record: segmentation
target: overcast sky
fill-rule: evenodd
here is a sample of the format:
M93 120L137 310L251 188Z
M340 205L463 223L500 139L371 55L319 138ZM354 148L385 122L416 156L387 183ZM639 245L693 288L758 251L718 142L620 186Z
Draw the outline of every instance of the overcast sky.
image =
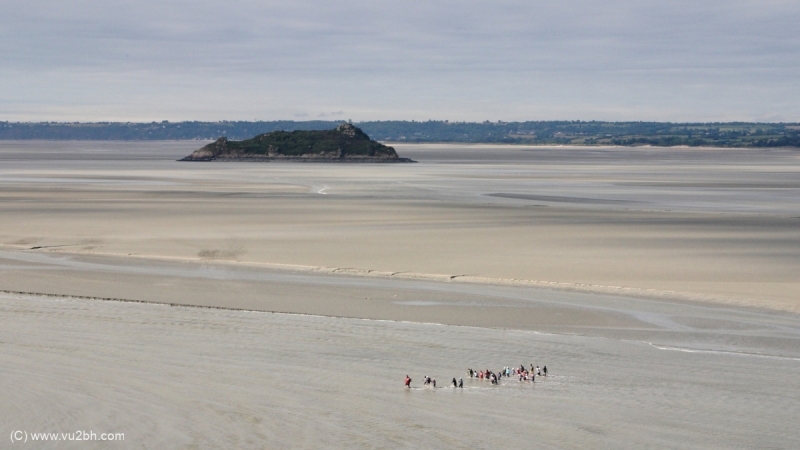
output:
M529 120L800 121L800 0L778 0L430 1L277 1L231 0L223 1L3 0L0 4L0 120L22 121L351 119L358 120Z

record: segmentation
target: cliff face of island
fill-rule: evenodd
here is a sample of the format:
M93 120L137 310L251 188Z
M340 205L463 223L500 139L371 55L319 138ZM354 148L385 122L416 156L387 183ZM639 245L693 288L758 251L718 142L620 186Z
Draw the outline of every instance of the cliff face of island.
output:
M394 149L370 139L363 131L349 123L344 123L332 130L318 131L276 131L259 135L247 140L231 141L224 137L195 151L180 161L212 161L216 160L239 161L270 161L274 160L324 162L414 162L406 158L400 158Z

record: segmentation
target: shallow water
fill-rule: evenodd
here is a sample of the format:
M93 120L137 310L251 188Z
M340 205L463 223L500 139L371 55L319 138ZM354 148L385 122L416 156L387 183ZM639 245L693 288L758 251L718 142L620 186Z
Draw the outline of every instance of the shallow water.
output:
M15 428L34 432L82 430L125 432L124 447L168 448L183 447L355 447L472 448L532 446L548 448L799 448L800 436L795 426L800 407L799 359L727 353L674 351L642 342L607 338L453 326L54 298L2 294L0 298L0 358L5 371L0 381L1 412L6 436ZM464 377L466 368L497 370L507 365L547 365L551 375L533 384L504 379L499 386L466 378L464 390L448 387L451 378ZM423 374L435 377L440 389L420 386ZM406 373L414 379L410 392L401 386Z

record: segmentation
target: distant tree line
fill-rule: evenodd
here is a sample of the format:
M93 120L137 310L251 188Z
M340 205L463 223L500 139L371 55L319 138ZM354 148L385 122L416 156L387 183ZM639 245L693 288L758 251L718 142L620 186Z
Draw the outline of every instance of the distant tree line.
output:
M562 121L493 122L407 121L368 121L355 123L373 139L391 142L441 142L582 145L619 145L761 147L800 147L800 123L751 123L747 122L705 123ZM74 123L53 122L23 123L0 122L0 139L5 140L210 140L223 136L233 140L245 139L271 131L317 130L332 129L341 121L237 121L203 122L196 121L176 122L161 121L148 123L114 122Z

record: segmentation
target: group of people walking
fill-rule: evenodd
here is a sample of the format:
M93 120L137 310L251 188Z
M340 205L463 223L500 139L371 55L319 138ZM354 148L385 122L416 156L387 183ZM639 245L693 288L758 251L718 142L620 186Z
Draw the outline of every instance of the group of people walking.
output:
M487 380L493 385L499 384L501 378L505 377L507 378L516 377L521 382L526 381L535 382L536 376L547 376L548 371L546 366L541 367L531 364L529 371L523 364L518 367L505 367L501 370L497 372L486 370L476 371L470 368L467 369L467 373L470 378L476 378L480 380ZM423 385L436 388L436 380L426 375L423 378ZM452 388L463 388L463 379L452 378ZM406 374L405 383L405 387L410 389L412 379Z
M512 377L517 377L519 382L526 381L535 382L535 376L547 376L547 369L546 365L541 368L532 364L530 366L530 370L526 369L524 365L521 365L517 368L505 367L501 370L497 372L493 372L489 370L475 371L470 368L466 371L471 378L477 378L481 380L487 380L491 382L491 384L499 384L500 379L504 377L508 378Z

